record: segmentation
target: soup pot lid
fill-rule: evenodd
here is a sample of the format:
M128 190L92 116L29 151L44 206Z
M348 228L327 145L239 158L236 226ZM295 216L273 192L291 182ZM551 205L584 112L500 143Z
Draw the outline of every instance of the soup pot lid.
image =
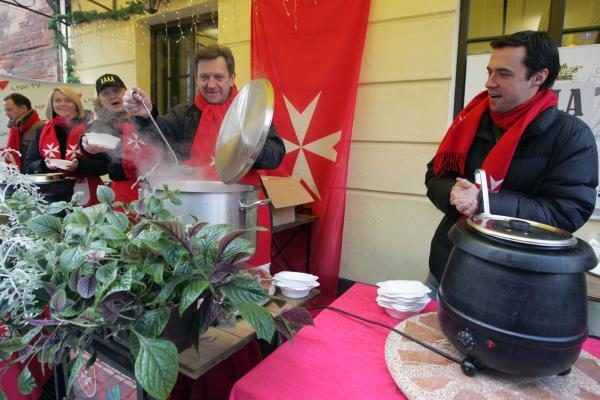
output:
M556 227L533 221L518 218L488 214L478 214L467 219L467 224L472 228L482 234L508 241L517 243L543 247L557 247L562 248L577 246L577 238L567 231Z
M31 177L35 184L36 183L48 183L52 182L61 181L65 179L65 177L64 173L55 172L53 173L33 174L29 174L28 177Z
M225 183L236 183L247 174L258 157L266 141L273 117L274 101L274 92L271 83L266 79L259 79L251 81L241 89L226 112L224 119L220 128L215 150L215 166L220 179Z

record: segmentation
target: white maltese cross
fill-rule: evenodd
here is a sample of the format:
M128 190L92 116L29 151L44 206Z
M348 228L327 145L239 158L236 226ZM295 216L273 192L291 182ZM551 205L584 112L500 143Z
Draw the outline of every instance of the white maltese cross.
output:
M51 143L46 146L47 148L43 150L45 158L55 158L59 156L60 152L58 145L56 145L52 143Z
M144 141L141 140L137 134L136 132L132 133L133 137L129 138L127 143L128 145L132 145L133 143L133 149L136 150L141 150L140 144L142 145L146 145Z
M79 155L81 155L81 152L77 144L72 144L74 145L68 145L68 147L66 153L66 158L69 159L73 159L77 157Z

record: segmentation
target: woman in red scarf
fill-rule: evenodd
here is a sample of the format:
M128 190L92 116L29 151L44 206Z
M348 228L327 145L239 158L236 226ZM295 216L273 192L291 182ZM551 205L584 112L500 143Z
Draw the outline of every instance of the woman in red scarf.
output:
M63 172L68 176L76 177L76 182L74 190L84 192L79 204L87 206L97 204L96 187L103 184L100 176L106 174L107 170L103 157L93 156L84 156L79 145L80 139L85 130L87 119L80 99L80 95L68 86L59 86L50 93L46 109L47 122L37 130L36 134L28 150L25 161L26 173L35 174L53 172ZM55 162L55 160L63 160L67 162Z
M112 74L103 74L96 82L96 89L98 96L95 105L96 119L86 127L86 132L107 133L122 139L115 149L109 149L103 146L89 144L86 135L82 139L82 146L85 152L91 154L105 154L109 177L112 181L110 185L115 194L115 200L128 203L138 199L138 186L134 185L138 177L153 167L155 149L139 138L133 126L131 118L128 113L124 110L122 98L127 88L119 76Z

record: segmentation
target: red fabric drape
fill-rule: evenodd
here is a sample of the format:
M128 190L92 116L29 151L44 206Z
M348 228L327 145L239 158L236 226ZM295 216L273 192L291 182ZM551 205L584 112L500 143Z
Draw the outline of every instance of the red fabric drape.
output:
M277 171L267 171L267 175L294 175L302 180L314 196L313 213L320 218L313 228L311 263L312 272L320 276L323 302L331 300L335 294L338 278L345 208L347 168L358 81L365 39L370 0L331 0L327 1L299 1L288 7L286 2L255 1L252 6L251 43L252 78L268 78L274 86L276 99L274 122L278 131L286 142L287 155Z

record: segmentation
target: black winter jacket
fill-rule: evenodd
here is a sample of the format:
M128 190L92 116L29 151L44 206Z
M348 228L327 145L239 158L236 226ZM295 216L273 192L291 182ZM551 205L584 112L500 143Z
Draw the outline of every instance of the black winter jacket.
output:
M490 213L521 218L540 222L573 232L582 226L590 217L594 209L597 193L595 188L598 184L598 155L594 137L589 127L581 120L552 107L544 112L527 127L520 140L499 193L490 193ZM429 260L430 272L440 281L452 246L447 233L460 215L449 202L449 195L458 174L451 172L437 177L433 172L433 159L428 165L425 181L428 199L445 214L432 239ZM487 113L483 116L467 158L464 178L474 181L474 171L481 166L486 156L502 134Z
M171 109L168 114L158 117L157 122L170 145L181 161L187 161L190 157L190 153L202 112L194 105L180 104ZM268 134L266 142L253 167L256 169L273 169L278 167L282 161L285 155L285 147L283 142L272 125ZM135 117L134 120L135 126L138 133L155 138L152 143L161 145L162 142L152 123L149 118Z

